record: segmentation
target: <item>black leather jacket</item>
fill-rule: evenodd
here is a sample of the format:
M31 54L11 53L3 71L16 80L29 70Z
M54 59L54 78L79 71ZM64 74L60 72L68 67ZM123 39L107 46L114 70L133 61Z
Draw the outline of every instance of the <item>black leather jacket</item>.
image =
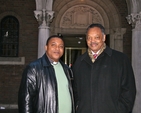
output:
M57 86L54 69L47 57L45 53L41 58L29 64L25 69L23 73L20 87L19 91L18 100L19 113L58 113L58 105L57 90ZM61 64L68 79L69 83L69 87L71 95L72 101L72 113L74 113L74 109L73 94L71 84L71 79L70 70L64 63L60 61Z

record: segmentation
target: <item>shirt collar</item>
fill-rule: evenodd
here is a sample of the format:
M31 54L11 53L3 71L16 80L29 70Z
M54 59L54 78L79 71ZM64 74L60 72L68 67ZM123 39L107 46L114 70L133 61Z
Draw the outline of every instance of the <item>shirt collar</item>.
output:
M48 58L51 64L54 65L58 64L59 63L54 61L47 55Z
M97 54L101 51L99 49L96 53L91 50L92 54L95 55L93 54Z

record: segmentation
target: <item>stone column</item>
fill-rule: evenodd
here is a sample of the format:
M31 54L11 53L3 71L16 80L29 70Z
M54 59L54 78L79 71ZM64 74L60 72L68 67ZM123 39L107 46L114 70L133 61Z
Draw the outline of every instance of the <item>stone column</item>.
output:
M126 30L125 28L116 28L111 30L110 31L110 47L116 50L123 52L123 35L125 34Z
M132 113L137 113L141 112L141 106L140 108L141 102L141 87L140 89L141 85L141 12L137 14L134 14L128 15L127 19L129 24L131 24L133 29L132 30L132 63L135 76L136 86L137 92L134 106L133 111Z
M36 11L34 11L35 18L36 18L39 23L39 27L37 28L39 28L38 39L38 58L39 58L45 53L45 49L46 41L49 36L49 32L50 34L49 30L50 26L49 28L51 22L52 22L54 11L52 11L52 4L53 0L36 0Z

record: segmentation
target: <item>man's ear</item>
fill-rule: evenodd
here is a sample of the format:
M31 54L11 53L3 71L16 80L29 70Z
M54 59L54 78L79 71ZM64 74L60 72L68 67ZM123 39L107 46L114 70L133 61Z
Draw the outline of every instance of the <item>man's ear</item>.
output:
M45 45L45 51L47 51L47 45Z
M103 38L103 42L107 41L106 40L106 35L104 35Z

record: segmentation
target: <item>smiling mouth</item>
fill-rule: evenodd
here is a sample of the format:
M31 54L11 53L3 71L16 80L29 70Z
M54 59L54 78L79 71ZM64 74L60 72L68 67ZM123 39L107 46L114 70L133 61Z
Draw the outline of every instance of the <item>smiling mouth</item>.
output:
M55 52L53 53L59 55L60 53L59 52Z
M89 44L93 47L97 46L99 44L93 43Z

